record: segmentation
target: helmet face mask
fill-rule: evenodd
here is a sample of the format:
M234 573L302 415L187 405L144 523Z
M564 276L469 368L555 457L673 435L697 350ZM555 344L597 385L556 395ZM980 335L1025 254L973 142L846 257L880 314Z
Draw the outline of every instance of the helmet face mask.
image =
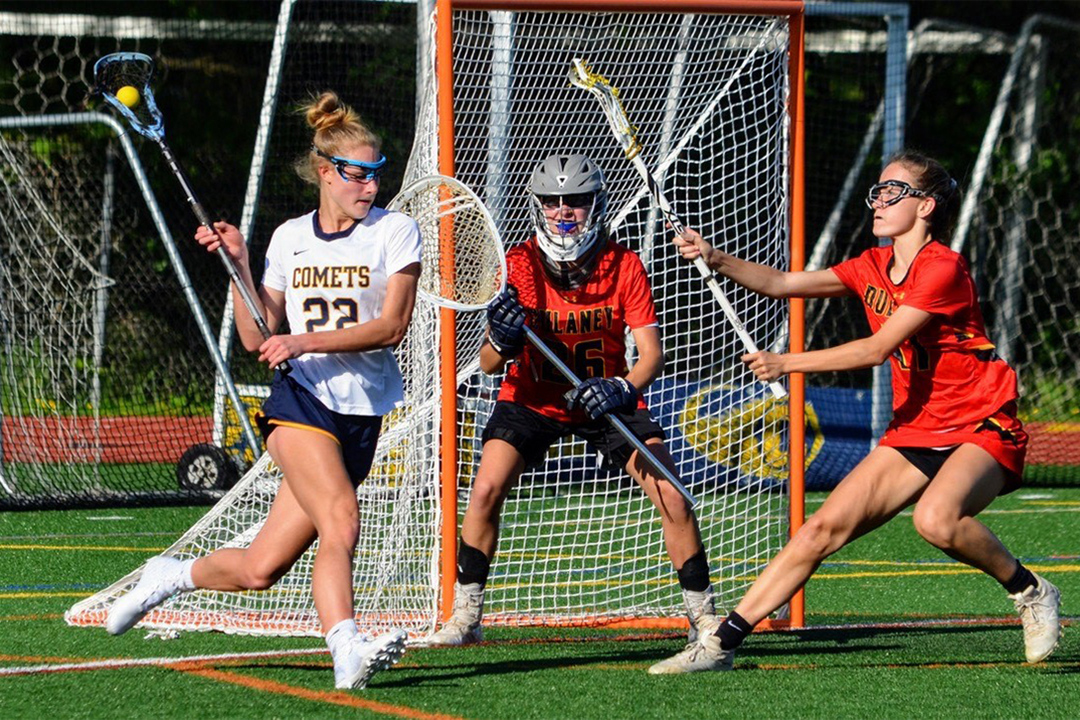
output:
M535 229L543 265L554 283L566 288L574 288L584 283L595 266L595 261L606 240L607 189L602 172L590 159L582 155L551 155L534 170L529 187ZM575 218L570 218L562 210L564 206L574 209ZM584 216L579 222L576 217L579 210L584 210Z

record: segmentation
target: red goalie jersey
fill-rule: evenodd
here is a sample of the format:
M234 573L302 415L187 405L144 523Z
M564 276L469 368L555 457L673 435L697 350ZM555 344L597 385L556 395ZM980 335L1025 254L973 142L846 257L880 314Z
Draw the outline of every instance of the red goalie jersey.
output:
M894 418L888 430L920 431L924 437L973 428L1003 409L1012 408L1017 396L1017 378L1011 367L994 353L994 346L987 337L972 280L963 257L935 241L924 246L912 263L905 279L893 284L888 272L893 256L892 247L876 247L832 268L840 281L862 299L872 331L876 332L899 306L906 305L931 313L933 318L901 346L891 359Z
M572 290L560 289L551 282L541 264L535 238L507 252L508 284L517 288L520 301L527 313L527 324L580 378L625 376L628 371L625 356L625 331L658 324L651 289L642 263L634 252L610 240L601 251L596 266L585 285ZM497 399L523 405L553 419L565 422L586 422L588 417L581 411L569 412L563 396L572 386L538 350L526 343L525 352L509 367ZM638 407L646 408L641 400Z

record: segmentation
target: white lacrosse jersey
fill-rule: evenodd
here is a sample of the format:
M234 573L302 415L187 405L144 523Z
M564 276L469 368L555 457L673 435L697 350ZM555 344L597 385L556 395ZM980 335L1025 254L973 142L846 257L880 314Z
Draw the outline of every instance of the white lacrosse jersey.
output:
M285 293L287 323L293 333L326 331L346 328L378 318L382 311L389 277L421 259L421 243L418 225L408 216L373 206L367 216L347 230L329 234L320 229L316 211L287 221L275 230L267 251L263 285ZM391 348L341 353L309 353L290 360L293 378L332 411L354 415L384 415L404 402L402 377Z

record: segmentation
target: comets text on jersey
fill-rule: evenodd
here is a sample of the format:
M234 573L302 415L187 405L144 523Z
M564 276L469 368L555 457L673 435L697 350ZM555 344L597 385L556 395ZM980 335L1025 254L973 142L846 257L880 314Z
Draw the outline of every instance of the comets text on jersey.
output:
M366 266L308 266L295 268L292 273L292 287L297 289L306 288L329 288L336 289L367 288L370 283L370 268Z

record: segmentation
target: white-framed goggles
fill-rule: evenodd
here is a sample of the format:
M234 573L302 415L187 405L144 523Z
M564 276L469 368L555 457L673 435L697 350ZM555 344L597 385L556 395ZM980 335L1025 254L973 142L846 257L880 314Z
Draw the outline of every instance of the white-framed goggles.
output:
M311 148L312 152L332 163L340 176L345 182L360 181L371 181L379 179L387 162L385 155L380 154L379 160L375 162L368 162L336 156L331 156L321 151L313 144Z
M879 205L885 207L892 206L907 197L930 197L929 193L916 188L905 182L897 180L890 180L872 185L865 200L867 206L872 209Z

